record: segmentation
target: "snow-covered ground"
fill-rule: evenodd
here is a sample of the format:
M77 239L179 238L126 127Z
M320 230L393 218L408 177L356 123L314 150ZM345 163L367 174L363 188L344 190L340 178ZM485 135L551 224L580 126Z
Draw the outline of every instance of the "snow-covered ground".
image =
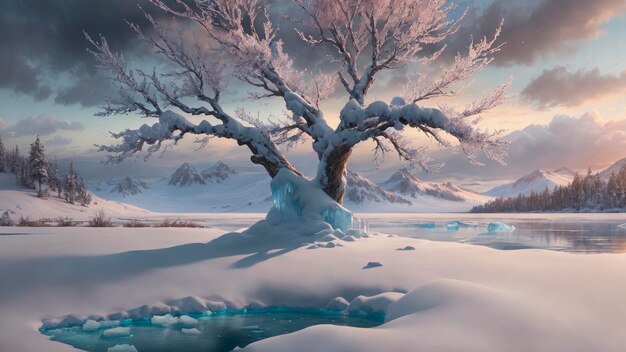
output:
M186 307L175 300L193 296L188 302L225 302L236 309L248 305L282 305L298 307L324 307L335 296L384 310L388 321L380 327L368 329L321 325L254 343L244 350L253 351L622 351L625 343L626 308L623 304L626 282L622 269L626 264L626 255L578 255L539 250L501 251L477 246L374 235L351 242L334 240L343 247L308 249L300 244L314 239L287 233L258 233L254 235L231 235L215 240L224 232L216 229L40 228L0 228L0 345L3 351L71 351L71 347L48 339L37 331L43 321L71 314L81 317L124 312L143 305L156 306L162 311L171 306ZM362 269L369 262L381 262L381 267ZM377 300L357 298L382 294ZM397 251L411 245L415 250Z

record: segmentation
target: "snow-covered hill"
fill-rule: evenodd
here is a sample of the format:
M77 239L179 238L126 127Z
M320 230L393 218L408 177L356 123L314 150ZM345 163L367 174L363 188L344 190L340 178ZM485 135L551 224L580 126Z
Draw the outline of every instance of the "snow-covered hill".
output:
M494 197L513 197L520 194L524 195L528 195L532 192L540 192L544 191L546 187L551 191L557 186L564 186L570 183L573 179L576 173L569 169L564 167L562 167L552 171L536 170L520 178L514 182L498 186L486 192L485 194Z
M68 217L78 221L85 221L94 216L97 211L104 210L107 214L115 219L134 217L143 217L151 215L152 212L125 203L103 199L97 196L93 196L92 202L89 206L85 206L69 204L60 198L53 196L45 200L37 197L36 191L19 186L15 180L15 176L5 173L0 173L0 214L8 210L14 221L19 219L21 216L28 217L32 220L36 220L44 218L55 219L59 217Z
M170 176L168 184L172 186L178 186L183 187L190 186L196 184L206 184L202 176L194 167L187 163L184 163Z
M599 173L601 178L604 180L608 180L612 173L617 174L620 170L622 168L626 165L626 158L622 158L609 167Z

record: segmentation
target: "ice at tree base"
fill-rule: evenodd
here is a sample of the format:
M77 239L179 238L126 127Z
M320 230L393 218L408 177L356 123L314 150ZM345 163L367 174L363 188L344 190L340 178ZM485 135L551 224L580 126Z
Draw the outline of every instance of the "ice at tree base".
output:
M496 221L488 224L488 232L492 233L501 232L513 232L516 228L512 225L508 225L500 221Z
M288 221L297 221L304 217L314 220L321 220L329 224L335 229L340 229L344 232L352 228L353 221L353 217L352 213L334 201L320 188L319 184L296 175L288 170L282 169L272 180L270 184L275 209L279 212L283 220Z

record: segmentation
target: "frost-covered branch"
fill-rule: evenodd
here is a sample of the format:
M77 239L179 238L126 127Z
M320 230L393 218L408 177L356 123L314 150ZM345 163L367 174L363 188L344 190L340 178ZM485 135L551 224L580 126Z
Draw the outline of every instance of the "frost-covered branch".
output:
M233 76L255 88L265 91L265 93L253 93L252 97L259 98L279 97L283 100L288 110L304 119L309 127L307 132L314 140L314 149L320 155L326 146L325 138L332 132L319 108L319 102L331 93L335 81L323 73L314 75L314 85L309 84L308 72L295 69L292 60L284 50L282 41L276 37L277 29L271 22L263 6L256 0L193 0L191 4L178 0L174 6L162 0L149 0L156 6L173 15L196 22L202 27L207 35L222 49L230 55L233 60Z
M385 0L381 1L361 0L294 0L303 10L308 18L308 31L297 29L300 36L304 41L314 46L327 45L335 50L337 60L343 61L343 65L337 74L351 99L356 99L359 103L364 104L367 93L372 84L377 73L382 70L398 68L407 62L417 60L426 46L439 43L458 30L461 17L456 20L448 20L450 9L445 0L407 0L403 1ZM369 60L361 55L366 52L370 54ZM351 78L350 83L345 77Z
M253 154L251 158L252 162L264 166L272 178L282 168L286 168L297 174L301 174L286 159L267 135L257 128L244 126L236 120L231 118L224 124L213 125L209 121L205 120L196 125L191 122L184 117L168 109L159 116L159 122L152 125L145 124L136 130L128 129L119 133L112 133L113 137L122 140L118 145L97 145L98 150L109 153L108 163L118 163L142 151L147 146L147 158L160 149L165 142L170 141L176 143L187 134L202 135L236 140L237 144L247 146Z
M465 87L459 85L484 68L493 61L493 55L500 50L503 44L497 45L495 44L501 32L502 26L502 21L491 40L484 37L477 43L471 43L468 48L468 52L464 55L459 53L456 55L453 63L443 69L439 77L433 81L429 81L427 76L419 74L414 81L409 81L405 88L405 96L407 100L414 103L428 99L440 97L449 97L458 95Z

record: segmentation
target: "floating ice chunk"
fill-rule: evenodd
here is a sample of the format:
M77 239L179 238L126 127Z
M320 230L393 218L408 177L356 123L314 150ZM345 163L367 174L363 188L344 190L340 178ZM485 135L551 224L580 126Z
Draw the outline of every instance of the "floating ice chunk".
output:
M361 269L368 269L373 268L380 267L384 266L379 262L369 262Z
M337 297L328 302L328 303L325 309L327 310L334 311L342 311L347 309L349 305L348 301L342 297Z
M182 334L187 335L198 335L202 334L201 331L196 328L183 328L181 331Z
M488 224L488 232L492 233L501 232L512 232L516 229L513 225L509 225L504 223L500 221L496 221Z
M170 313L162 316L153 316L151 319L151 324L164 327L168 327L177 323L178 323L179 319L177 317L173 317Z
M417 224L417 227L421 228L425 228L432 229L436 228L436 223L432 222L424 222L426 223L421 223Z
M198 324L198 321L195 319L187 315L182 315L178 320L179 323L186 326L194 326Z
M409 245L406 246L402 248L398 248L397 250L404 251L408 251L415 250L415 247L411 246L407 246Z
M102 335L105 337L123 337L130 336L130 328L128 327L115 327L117 328L113 328L103 331Z
M82 330L85 331L94 331L99 329L100 327L101 329L101 324L98 322L94 320L87 320L82 326Z
M120 322L119 320L105 320L99 322L102 328L107 328L119 326Z
M133 345L125 344L119 344L112 347L107 348L107 352L138 352L138 351Z
M247 330L255 330L260 328L259 325L249 325L247 326L243 326L242 329Z
M450 231L455 231L459 230L459 222L455 221L451 221L446 224L446 229Z
M325 248L334 248L336 246L334 242L328 242L325 246Z
M481 225L478 222L474 221L457 221L458 225L461 227L477 227Z
M625 223L618 225L617 228L621 230L626 230L626 223Z
M353 242L355 241L355 237L350 235L343 237L342 240L345 241L349 242Z

